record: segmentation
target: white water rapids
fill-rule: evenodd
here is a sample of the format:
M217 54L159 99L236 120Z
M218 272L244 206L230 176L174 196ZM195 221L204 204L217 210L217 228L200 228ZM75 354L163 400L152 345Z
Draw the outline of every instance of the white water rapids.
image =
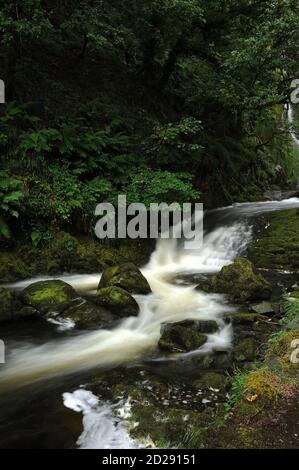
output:
M299 207L299 199L295 198L281 201L239 204L210 212L209 216L216 221L213 229L205 234L203 248L198 252L184 251L172 240L159 241L148 265L141 270L151 285L153 295L137 297L140 307L139 317L131 317L124 320L115 329L84 332L78 336L50 341L41 346L24 345L15 349L7 358L7 364L0 371L0 391L17 389L26 384L53 377L65 375L98 367L111 367L128 363L153 351L159 341L161 324L165 322L175 322L187 319L203 319L216 320L219 326L218 332L208 336L208 341L198 353L203 353L215 350L228 350L231 346L232 330L230 325L225 324L222 317L233 308L228 305L222 295L208 294L195 290L195 286L180 286L170 282L174 275L181 273L207 273L218 272L223 266L231 263L246 247L252 237L250 217L257 214L295 207ZM73 275L60 277L80 292L96 290L100 275ZM9 286L16 289L20 289L37 280L36 278Z

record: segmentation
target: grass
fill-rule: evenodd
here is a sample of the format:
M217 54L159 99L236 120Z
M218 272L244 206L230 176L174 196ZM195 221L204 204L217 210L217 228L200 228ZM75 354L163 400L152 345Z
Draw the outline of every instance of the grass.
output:
M225 403L224 407L226 415L230 413L230 412L239 401L241 401L244 391L245 385L248 379L249 375L249 371L241 371L240 369L236 368L231 378L232 383L230 392L229 397Z

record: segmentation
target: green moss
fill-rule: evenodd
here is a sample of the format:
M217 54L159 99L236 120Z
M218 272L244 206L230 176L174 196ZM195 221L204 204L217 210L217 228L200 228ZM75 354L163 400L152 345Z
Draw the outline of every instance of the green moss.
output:
M266 217L265 223L266 229L263 230L258 240L254 243L249 252L250 257L257 266L265 268L286 269L295 270L299 268L299 214L297 209L291 209L275 213Z
M235 345L234 352L234 356L237 362L241 362L252 361L256 358L257 352L257 344L254 338L250 337L249 337L240 341Z
M17 253L0 252L0 282L3 283L8 282L12 282L18 280L23 279L31 275L31 267L25 263L19 258Z
M0 323L3 322L9 321L11 320L16 316L20 306L19 305L16 297L14 293L4 288L0 288Z
M141 266L147 263L152 250L152 245L146 241L133 243L130 241L125 241L121 244L114 246L109 246L105 245L98 240L94 240L86 237L79 239L65 232L58 232L53 238L49 245L36 247L20 242L17 243L14 251L10 252L4 251L0 252L0 282L11 282L23 279L37 275L53 275L60 274L64 272L75 273L101 273L106 267L134 262L136 266Z
M206 285L206 290L210 292L216 292L227 293L233 301L240 302L268 299L271 295L272 289L270 285L255 269L251 262L244 258L238 258L233 264L223 267L219 274L212 276Z
M134 298L127 292L125 290L118 287L107 287L109 288L98 289L96 297L96 303L101 306L107 309L119 317L134 316L138 315L139 311L138 305Z
M206 335L196 331L191 328L185 327L183 325L177 324L171 325L166 325L162 326L162 336L159 341L159 346L162 350L175 353L182 352L187 352L195 350L199 348L208 340Z
M99 288L100 290L102 288L115 286L123 289L132 294L149 294L151 291L150 287L146 279L137 267L137 266L132 263L126 263L121 265L107 268L103 273L100 281Z
M64 311L69 306L71 301L77 297L77 295L73 288L63 281L56 280L52 281L43 281L34 283L29 286L22 292L21 297L22 302L26 305L33 307L44 314L58 314Z

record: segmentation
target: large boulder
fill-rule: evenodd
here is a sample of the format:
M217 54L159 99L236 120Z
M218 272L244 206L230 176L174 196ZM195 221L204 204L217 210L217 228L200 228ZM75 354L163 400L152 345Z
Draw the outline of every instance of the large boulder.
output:
M113 287L102 288L97 291L96 298L96 304L110 311L120 318L124 317L133 316L137 316L139 312L139 308L138 304L134 298L126 291L120 287L112 286Z
M42 281L34 283L30 285L22 291L20 298L25 305L32 307L45 316L56 316L60 314L70 307L72 303L78 296L74 289L66 283L60 280L50 280L48 281Z
M245 258L238 258L233 264L223 267L219 274L212 276L206 285L205 290L212 292L226 293L234 302L245 302L257 300L265 300L271 297L272 287L255 268L251 262Z
M99 289L110 287L118 287L123 289L132 294L147 294L151 293L151 289L146 278L142 274L138 268L132 263L126 263L121 265L109 267L105 269L102 275L99 285Z
M114 316L108 311L104 308L91 302L89 302L83 299L78 299L75 304L63 312L62 316L67 319L72 320L78 328L101 327L99 328L105 327L110 324L114 321Z
M188 320L180 322L168 324L166 323L161 325L161 337L159 341L159 346L162 350L173 353L180 353L192 351L200 348L207 340L206 334L213 333L218 329L217 323L213 321L190 321Z

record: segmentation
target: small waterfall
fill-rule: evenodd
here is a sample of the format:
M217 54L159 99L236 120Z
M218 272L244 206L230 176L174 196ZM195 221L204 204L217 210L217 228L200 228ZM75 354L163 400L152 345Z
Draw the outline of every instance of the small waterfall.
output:
M293 141L295 145L299 150L299 140L297 137L297 135L293 127L294 121L294 113L293 108L291 103L288 103L286 106L287 118L289 123L291 127L290 133Z

